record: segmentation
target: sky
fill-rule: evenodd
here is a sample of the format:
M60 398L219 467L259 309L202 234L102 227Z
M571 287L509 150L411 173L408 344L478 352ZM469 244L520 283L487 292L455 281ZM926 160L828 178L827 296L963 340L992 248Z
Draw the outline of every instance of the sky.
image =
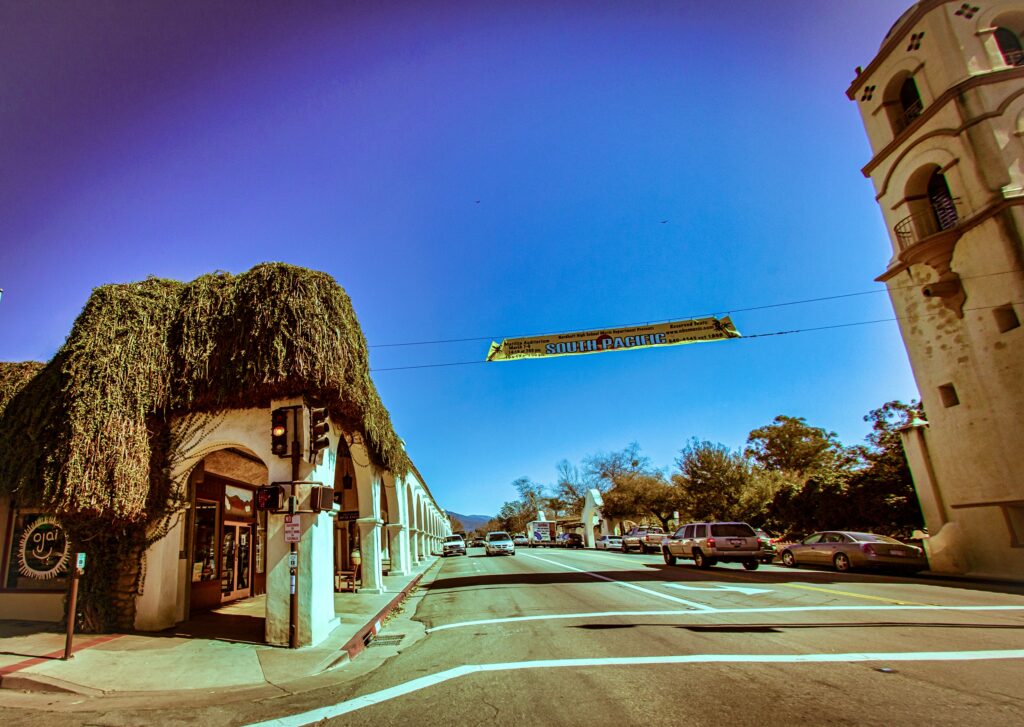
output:
M859 444L870 429L863 416L889 400L919 397L884 285L874 282L893 254L871 184L860 172L871 154L856 105L844 96L858 66L866 66L909 0L528 2L107 2L0 2L0 361L47 360L59 349L94 287L155 276L189 281L213 269L241 273L261 262L280 261L326 271L349 293L369 344L373 378L411 457L442 507L465 514L493 514L515 494L511 484L520 475L550 485L562 458L572 463L637 442L655 466L669 469L692 437L742 449L750 431L785 413L836 433L846 445ZM790 332L678 347L483 364L491 339L729 314L742 335Z

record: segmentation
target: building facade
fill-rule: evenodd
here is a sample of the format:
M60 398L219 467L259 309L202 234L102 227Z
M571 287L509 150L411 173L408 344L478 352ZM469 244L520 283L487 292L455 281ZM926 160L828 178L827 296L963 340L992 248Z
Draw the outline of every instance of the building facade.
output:
M858 72L846 95L857 104L874 154L862 171L871 180L891 238L893 254L878 279L886 283L927 415L903 431L904 444L930 535L927 544L932 570L1020 579L1024 571L1024 402L1024 244L1024 1L1006 0L976 4L950 0L921 0L906 11L890 30L874 60Z
M335 600L385 592L384 574L405 575L438 552L451 524L409 458L370 379L365 341L346 293L325 273L269 262L236 276L218 272L186 283L156 279L101 287L94 291L61 350L49 363L0 363L0 543L3 547L0 619L63 620L71 556L80 551L88 557L79 592L78 616L91 629L161 630L227 603L259 597L265 605L265 638L268 643L310 645L325 639L337 622ZM300 500L290 523L281 507L258 508L259 487L284 483ZM287 447L272 433L281 412L289 412ZM297 630L291 631L292 570L298 605ZM333 497L313 504L311 494L317 484ZM314 402L327 432L312 425Z

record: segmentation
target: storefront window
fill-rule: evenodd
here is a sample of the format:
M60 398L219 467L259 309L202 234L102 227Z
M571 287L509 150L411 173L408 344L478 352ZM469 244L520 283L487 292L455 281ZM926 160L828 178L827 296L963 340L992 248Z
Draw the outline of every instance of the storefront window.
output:
M195 509L195 537L194 544L192 582L198 582L214 580L217 574L217 502L197 499Z
M52 516L36 512L15 511L12 523L7 562L7 571L4 582L5 587L9 589L62 590L66 589L66 578L70 556L70 544L63 528L58 520Z

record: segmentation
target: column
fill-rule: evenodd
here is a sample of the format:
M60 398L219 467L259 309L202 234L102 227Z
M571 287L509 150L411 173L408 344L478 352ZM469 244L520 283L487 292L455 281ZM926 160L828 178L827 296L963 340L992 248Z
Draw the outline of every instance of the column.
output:
M383 522L380 518L369 517L355 520L360 530L361 566L361 572L362 584L359 591L374 594L384 593L386 589L383 584L382 575L381 528Z
M401 523L390 523L386 526L388 535L391 560L391 575L404 576L410 574L411 570L409 560L407 530L405 525Z

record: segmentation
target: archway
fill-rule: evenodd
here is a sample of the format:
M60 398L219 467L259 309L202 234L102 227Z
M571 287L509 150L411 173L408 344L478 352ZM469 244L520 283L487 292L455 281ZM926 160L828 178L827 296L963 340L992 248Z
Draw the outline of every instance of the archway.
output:
M230 603L266 593L267 548L266 544L267 514L255 508L255 488L267 483L268 469L265 463L251 451L241 446L225 446L207 454L193 467L188 478L189 506L186 533L186 613L190 616Z

